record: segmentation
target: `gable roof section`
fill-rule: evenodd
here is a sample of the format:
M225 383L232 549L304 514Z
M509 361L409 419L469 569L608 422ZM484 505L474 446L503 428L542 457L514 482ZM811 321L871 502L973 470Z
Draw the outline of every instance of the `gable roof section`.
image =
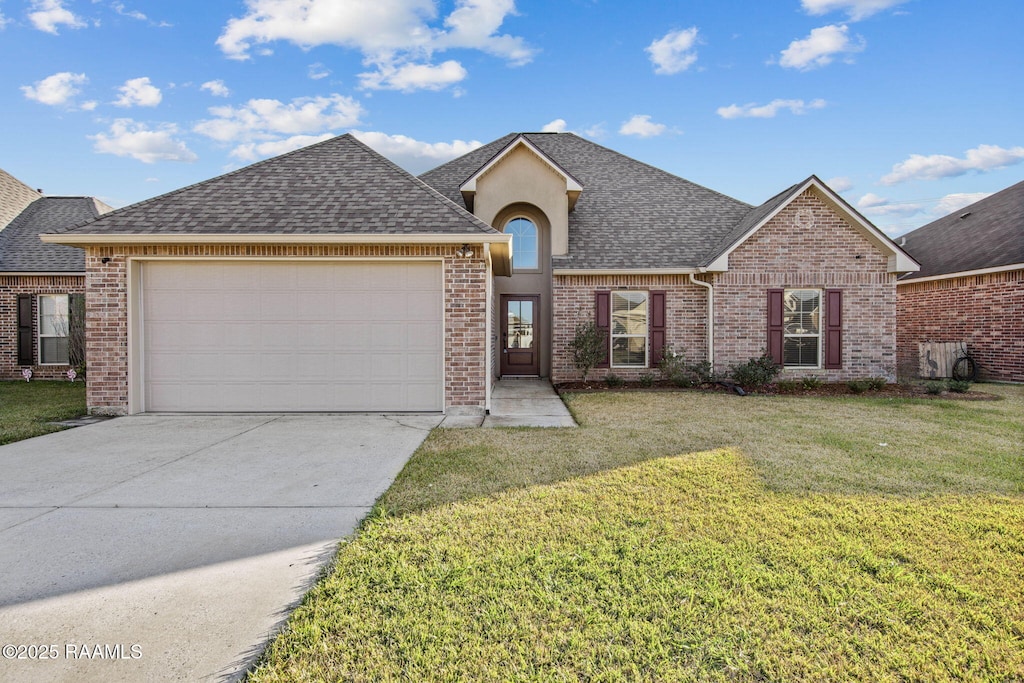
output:
M901 281L1024 264L1024 180L990 196L904 235L904 248L923 265L921 270L906 277Z
M889 272L915 272L920 265L889 238L819 179L813 175L804 181L788 188L759 206L753 208L709 252L701 264L702 270L715 271L728 270L728 258L731 253L772 219L797 197L811 189L835 210L846 215L854 227L858 229L876 246L889 255Z
M30 204L43 196L37 191L0 168L0 230L2 230L13 220Z
M730 232L751 209L749 205L676 176L569 133L524 133L507 135L463 156L421 175L423 180L454 201L461 201L460 187L520 136L584 188L573 211L569 215L569 256L553 258L553 268L561 270L695 270L709 248Z
M122 236L125 241L250 241L246 237L295 241L314 241L336 236L352 237L356 241L456 241L462 238L505 244L509 239L363 144L348 133L115 211L94 221L45 237L47 241L70 243L111 242Z
M39 197L20 213L0 234L0 273L85 273L84 253L81 249L57 244L45 244L38 239L40 234L78 224L95 218L111 208L91 197Z

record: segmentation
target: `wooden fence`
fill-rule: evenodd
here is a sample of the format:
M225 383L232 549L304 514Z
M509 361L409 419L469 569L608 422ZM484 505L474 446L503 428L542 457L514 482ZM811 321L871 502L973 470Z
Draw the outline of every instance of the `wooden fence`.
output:
M966 342L926 342L918 344L919 350L919 375L923 378L935 379L952 377L953 364L966 350Z

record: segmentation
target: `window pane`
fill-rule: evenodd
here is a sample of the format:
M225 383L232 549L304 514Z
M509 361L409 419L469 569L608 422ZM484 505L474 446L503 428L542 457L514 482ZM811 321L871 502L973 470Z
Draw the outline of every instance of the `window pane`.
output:
M642 367L646 366L646 338L638 337L629 337L627 338L617 338L613 340L612 357L612 363L616 366L635 366Z
M535 225L529 220L525 218L515 218L506 225L505 232L513 236L513 259L514 269L537 269L539 265L539 254L538 233Z
M534 339L533 306L533 301L511 301L507 302L508 311L507 330L508 338L507 343L509 348L533 348Z
M819 303L820 293L816 290L788 290L785 295L784 318L785 330L787 334L817 334L819 329Z
M787 337L784 342L783 359L784 366L807 367L817 367L819 362L818 346L819 342L818 337Z
M67 336L69 329L68 306L68 295L46 295L39 297L39 334L44 335Z
M631 334L646 335L647 327L646 292L612 292L612 333L616 335L621 334Z
M65 337L45 337L40 339L40 362L43 364L68 364L68 339Z

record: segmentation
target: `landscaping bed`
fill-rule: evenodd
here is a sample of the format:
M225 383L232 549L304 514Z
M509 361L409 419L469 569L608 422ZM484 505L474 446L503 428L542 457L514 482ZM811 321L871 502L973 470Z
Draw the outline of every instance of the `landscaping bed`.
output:
M976 401L981 400L998 400L999 397L973 385L969 391L956 392L946 389L938 392L930 391L928 385L921 383L906 383L886 384L878 388L857 391L846 383L823 383L810 387L799 386L788 387L773 383L765 387L744 389L745 393L765 395L776 395L818 397L841 396L869 396L895 398L914 398ZM555 384L555 389L560 395L570 393L662 392L735 393L732 383L705 383L691 387L681 387L667 380L659 380L643 383L636 382L612 383L600 379L587 382L567 382Z

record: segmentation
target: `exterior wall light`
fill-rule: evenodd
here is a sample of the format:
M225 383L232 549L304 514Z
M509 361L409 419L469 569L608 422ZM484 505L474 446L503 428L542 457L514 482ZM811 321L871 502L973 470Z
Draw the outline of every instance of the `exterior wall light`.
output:
M468 244L464 244L454 253L460 258L470 258L475 254Z

